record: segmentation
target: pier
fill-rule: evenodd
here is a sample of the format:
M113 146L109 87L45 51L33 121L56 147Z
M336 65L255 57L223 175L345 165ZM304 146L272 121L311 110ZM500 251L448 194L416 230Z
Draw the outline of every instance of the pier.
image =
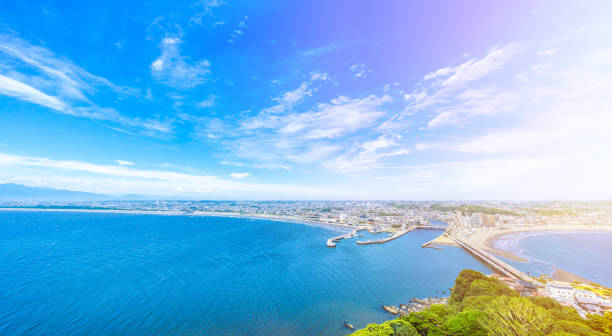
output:
M336 243L341 240L343 239L347 239L352 238L357 236L357 232L361 231L366 229L357 229L355 230L354 230L349 233L335 237L328 239L326 243L327 247L336 247Z
M467 242L454 236L455 235L448 234L448 237L455 241L458 245L477 258L499 273L514 279L524 280L526 281L533 282L532 278L506 263L498 258L487 252L471 245Z
M400 237L405 234L414 230L418 228L416 227L411 227L411 228L400 230L395 233L392 235L384 239L372 241L357 241L356 244L361 245L377 244L381 244L395 239Z

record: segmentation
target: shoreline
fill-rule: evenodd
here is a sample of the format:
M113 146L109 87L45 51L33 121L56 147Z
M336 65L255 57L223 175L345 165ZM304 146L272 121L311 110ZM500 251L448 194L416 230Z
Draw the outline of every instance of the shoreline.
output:
M521 262L527 262L528 260L509 251L503 250L495 247L495 242L504 236L519 233L529 232L556 233L570 231L584 232L603 231L612 231L612 226L586 225L545 225L547 226L527 227L506 229L484 230L476 233L467 238L469 242L477 247L511 260Z
M497 230L488 230L476 233L469 238L470 242L480 248L501 257L518 262L528 262L530 261L510 251L500 249L495 247L495 243L501 238L508 235L529 232L545 234L551 234L569 232L612 232L612 227L608 226L588 225L546 225L548 226L531 227ZM583 283L591 283L592 281L579 275L564 270L552 264L554 270L550 277L554 280L568 282L577 281Z
M212 217L235 218L240 218L258 220L267 220L290 223L328 227L339 229L341 228L354 230L360 227L346 224L322 222L298 218L268 215L244 215L239 213L207 212L200 211L191 213L176 211L160 211L138 210L103 209L68 208L30 208L22 207L4 208L0 207L0 211L43 212L66 212L89 213L104 213L123 214L146 215L186 216L201 217Z

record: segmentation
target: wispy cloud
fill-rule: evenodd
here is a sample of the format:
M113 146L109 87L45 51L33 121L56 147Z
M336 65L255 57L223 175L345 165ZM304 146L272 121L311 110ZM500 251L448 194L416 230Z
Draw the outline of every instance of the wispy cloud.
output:
M244 16L238 23L236 28L230 33L230 36L228 40L229 43L233 43L235 42L243 36L245 32L245 30L248 26L248 22L249 18L248 16Z
M167 121L152 119L131 118L121 114L113 108L98 106L93 98L99 93L106 93L110 92L120 98L139 94L139 90L116 85L104 78L93 75L66 59L55 55L48 49L30 44L26 41L10 35L2 34L0 38L0 60L4 63L0 70L5 73L0 75L0 94L8 96L47 108L54 112L78 117L111 122L117 126L128 127L140 133L149 134L167 133L172 130Z
M301 52L301 55L307 57L319 57L324 55L335 51L341 48L343 46L339 43L334 43L320 47L317 47L308 49Z
M262 109L256 117L248 118L240 123L243 129L253 129L274 127L268 122L278 120L284 112L292 111L294 106L300 103L307 97L311 96L314 91L318 90L318 87L313 87L313 84L318 81L321 82L325 81L329 78L326 73L312 73L309 80L303 82L295 89L287 91L272 99L278 104Z
M63 112L67 110L67 106L61 100L56 97L50 96L27 84L21 82L12 78L0 75L0 94L9 96L24 100L53 109L54 110Z
M403 111L395 114L379 127L382 129L391 130L401 129L407 125L407 117L416 113L425 112L433 116L423 128L432 128L451 125L458 125L477 117L488 116L510 110L516 99L518 98L514 92L506 90L499 90L490 82L485 85L479 85L481 81L494 72L502 69L521 49L518 44L513 43L500 47L493 47L483 58L474 58L456 66L445 67L426 74L423 79L412 92L404 95L407 104Z
M355 78L365 78L372 70L369 68L364 64L355 64L351 66L350 65L350 70L353 74Z
M493 47L482 59L472 59L458 66L443 68L424 76L424 80L438 79L442 79L441 86L459 86L484 77L492 71L500 69L512 56L518 52L519 48L518 44L509 44L502 47Z
M197 103L197 106L200 108L208 108L212 107L216 105L216 96L212 95L209 96L209 97L204 100Z
M214 21L215 16L213 14L213 10L226 4L226 2L219 0L198 0L193 6L196 10L194 14L190 18L190 22L200 25L206 23L203 21L207 18L213 20L212 25L217 26L219 21Z
M401 155L405 155L410 153L409 149L401 148L397 141L402 137L398 135L394 136L387 136L383 135L374 140L365 142L358 145L347 153L337 157L336 159L327 161L324 164L325 167L333 171L341 173L350 173L359 172L385 167L379 162L383 159Z
M152 75L158 80L169 86L180 89L192 88L206 82L207 77L210 73L210 63L206 60L202 59L190 64L187 57L181 55L180 45L182 41L179 37L169 36L162 39L160 46L161 54L157 59L152 62L151 67Z

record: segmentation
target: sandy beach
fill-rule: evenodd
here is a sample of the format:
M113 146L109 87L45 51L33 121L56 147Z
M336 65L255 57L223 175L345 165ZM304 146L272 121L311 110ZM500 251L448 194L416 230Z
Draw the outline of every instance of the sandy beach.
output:
M608 226L592 225L546 225L544 226L525 227L509 229L489 229L477 232L473 234L468 238L469 242L477 247L488 251L504 258L520 262L527 262L527 260L510 252L499 249L495 247L495 242L503 236L516 233L525 232L544 232L548 231L552 232L567 231L612 231L612 227Z

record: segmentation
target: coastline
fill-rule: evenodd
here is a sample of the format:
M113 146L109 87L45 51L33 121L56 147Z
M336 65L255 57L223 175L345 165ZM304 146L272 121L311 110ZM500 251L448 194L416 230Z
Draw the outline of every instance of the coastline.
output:
M509 251L500 249L495 247L496 241L505 236L518 233L532 232L537 233L550 234L565 232L591 232L612 231L612 227L608 226L590 225L549 225L545 226L495 230L486 230L473 234L469 239L470 242L480 248L490 252L498 256L511 260L519 262L528 262L530 261ZM591 283L592 281L586 278L559 268L553 265L554 272L550 276L552 280L567 282Z
M612 231L612 227L608 226L590 225L544 225L546 226L528 227L505 229L485 230L475 233L468 238L469 242L477 247L485 250L507 259L520 262L527 262L527 260L509 251L502 250L495 247L495 244L501 237L512 234L526 232L548 232L552 233L566 231Z
M328 226L337 229L341 228L354 230L360 227L344 224L315 221L299 218L281 216L267 215L244 215L239 213L209 212L198 211L191 213L176 211L159 211L137 210L102 209L68 208L48 208L20 207L6 208L0 207L0 211L42 212L67 212L90 213L105 213L124 214L147 215L185 216L215 217L234 218L239 218L259 220L268 220L291 223L321 226Z

